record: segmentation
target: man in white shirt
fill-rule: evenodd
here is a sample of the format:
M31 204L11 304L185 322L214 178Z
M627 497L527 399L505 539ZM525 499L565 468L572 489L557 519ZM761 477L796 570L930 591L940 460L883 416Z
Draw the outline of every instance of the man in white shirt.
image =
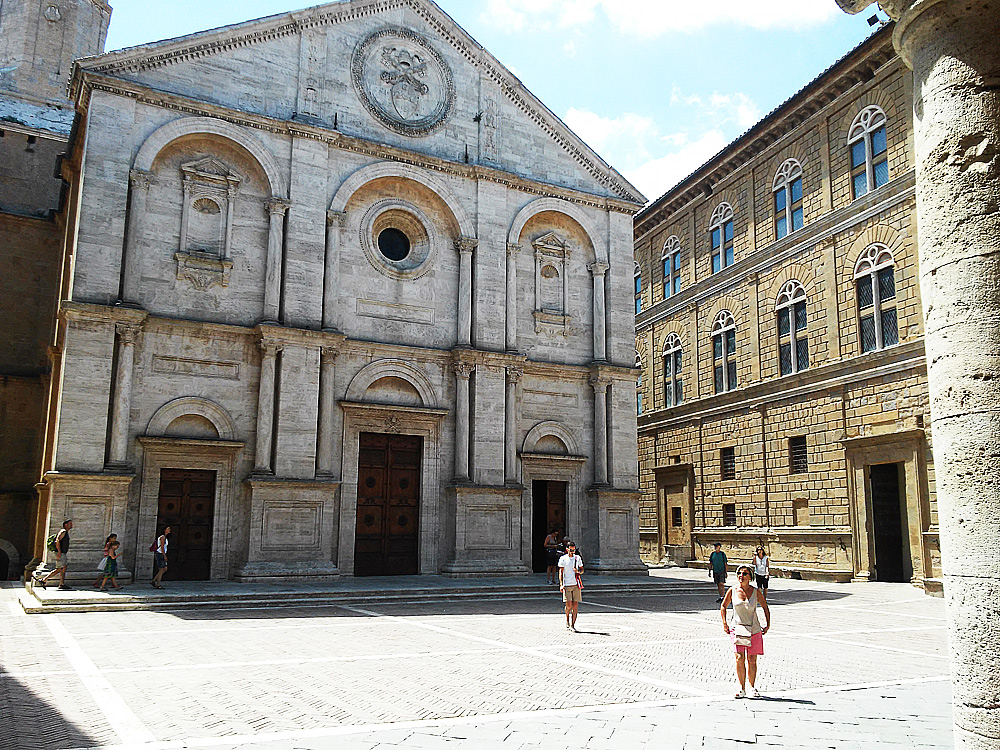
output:
M560 588L562 592L565 605L566 623L567 629L577 633L575 625L577 618L579 604L582 600L582 581L580 577L583 571L583 564L582 559L576 552L576 545L569 540L566 544L566 553L562 555L558 562Z

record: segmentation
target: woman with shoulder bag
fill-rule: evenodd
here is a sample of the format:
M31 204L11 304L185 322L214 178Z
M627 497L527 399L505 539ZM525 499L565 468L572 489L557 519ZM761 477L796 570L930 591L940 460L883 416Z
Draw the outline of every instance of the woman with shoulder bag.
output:
M766 597L766 589L755 588L751 585L752 569L750 565L739 565L736 571L738 583L727 591L720 609L724 630L730 637L736 657L736 672L740 687L735 696L738 699L747 697L746 682L749 676L750 698L759 698L760 694L755 685L757 673L757 657L763 654L763 635L769 630L771 619ZM767 623L762 627L757 614L758 606L763 609ZM731 625L727 616L727 608L732 602L734 615Z
M117 535L113 533L107 537L104 545L103 556L97 568L99 575L92 585L95 587L99 587L104 577L104 573L108 564L111 547L117 540Z
M169 542L168 537L171 531L170 527L166 526L156 540L154 550L154 576L150 583L155 588L163 588L161 582L164 574L167 570L168 565L167 556L167 550Z
M755 578L757 588L766 592L768 588L769 576L769 559L763 546L760 546L756 549L752 564L754 568Z

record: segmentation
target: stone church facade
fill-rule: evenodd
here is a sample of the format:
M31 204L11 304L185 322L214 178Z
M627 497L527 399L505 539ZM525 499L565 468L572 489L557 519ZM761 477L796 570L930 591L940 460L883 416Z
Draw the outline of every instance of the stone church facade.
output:
M111 531L124 541L126 567L145 578L151 567L150 543L163 524L173 527L171 575L188 579L279 580L404 573L515 574L538 570L540 541L553 523L578 540L594 571L639 572L632 305L632 217L645 199L530 94L516 78L429 0L351 0L89 58L75 65L69 89L77 114L64 171L69 183L62 265L64 284L52 345L53 366L32 551L43 556L43 539L66 518L74 519L75 568L81 576Z
M911 75L892 49L892 24L876 33L694 173L637 215L635 223L636 357L643 370L638 391L642 555L647 561L703 565L716 542L722 542L731 562L750 560L758 543L768 549L774 574L838 580L896 580L940 592L941 568L920 289L918 277Z

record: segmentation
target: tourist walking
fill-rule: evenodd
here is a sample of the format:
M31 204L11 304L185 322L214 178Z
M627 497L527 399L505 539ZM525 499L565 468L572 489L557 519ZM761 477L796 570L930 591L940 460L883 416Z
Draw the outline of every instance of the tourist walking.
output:
M723 600L727 578L727 568L728 562L727 557L723 551L721 543L717 542L714 545L714 550L711 554L709 559L710 565L710 570L709 574L714 580L717 586L718 592L717 604Z
M756 550L752 563L754 568L755 581L757 588L766 592L768 588L769 576L769 559L763 546L758 546Z
M34 577L34 582L45 589L50 578L58 572L60 577L59 590L71 590L70 586L66 585L65 580L66 571L69 560L70 536L69 532L73 527L73 520L67 520L63 522L62 528L55 536L48 548L55 553L54 569L43 577L38 576Z
M559 583L565 606L566 623L567 629L576 632L575 624L577 620L579 604L582 600L582 582L583 564L582 557L576 553L576 545L570 540L566 541L566 552L560 558L558 562Z
M116 579L118 571L118 559L120 543L115 540L111 545L106 559L105 568L102 575L102 581L100 587L101 591L105 590L106 583L110 580L113 586L117 591L123 587L117 583Z
M544 544L546 557L547 573L547 584L556 584L557 568L558 562L560 557L558 529L554 527L550 529L549 535L545 537Z
M117 535L113 533L106 538L104 545L103 556L98 566L99 575L92 584L95 588L99 586L104 578L104 572L106 568L111 547L113 542L117 541Z
M163 588L162 583L163 574L168 570L168 559L167 552L171 530L170 526L166 526L157 538L154 547L154 576L150 583L155 588Z
M730 637L736 657L736 673L740 688L735 697L739 699L748 697L746 684L749 679L750 698L759 698L760 694L755 685L757 673L757 657L763 654L763 635L768 631L771 621L765 590L751 586L752 568L748 565L739 565L736 570L737 584L726 592L720 611L724 630ZM767 625L761 626L757 613L758 606L763 609ZM733 619L731 624L727 617L727 608L731 603L733 607Z

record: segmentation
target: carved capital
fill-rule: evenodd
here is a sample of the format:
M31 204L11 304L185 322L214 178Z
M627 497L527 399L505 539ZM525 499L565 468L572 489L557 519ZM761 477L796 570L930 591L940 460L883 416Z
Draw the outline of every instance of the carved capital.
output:
M464 361L454 362L453 366L456 376L461 379L468 379L473 371L475 370L475 366L473 363Z
M346 212L328 210L326 221L328 227L334 226L342 228L346 225Z
M323 364L333 364L337 357L339 351L336 347L328 346L322 346L320 350L321 362Z
M605 375L591 374L588 378L588 382L593 388L596 393L605 393L611 382L611 378Z
M521 244L509 243L507 245L507 254L513 256L517 255L522 249Z
M478 238L466 237L463 236L455 241L455 247L458 252L464 254L470 254L475 250L479 242Z
M507 379L508 383L515 384L523 377L524 372L523 367L515 366L507 366L506 371Z
M594 277L603 276L609 268L609 264L598 261L587 265L587 267Z
M135 189L144 190L148 190L152 180L152 176L151 173L141 170L134 169L130 171L129 177L131 186Z
M260 349L264 358L272 358L276 356L278 352L283 351L283 343L273 339L262 337L259 343Z
M116 323L115 328L116 332L122 345L130 346L135 344L141 332L141 327L133 324L125 323Z
M290 206L290 202L284 199L278 198L270 198L265 201L265 206L271 217L283 216L287 211Z

